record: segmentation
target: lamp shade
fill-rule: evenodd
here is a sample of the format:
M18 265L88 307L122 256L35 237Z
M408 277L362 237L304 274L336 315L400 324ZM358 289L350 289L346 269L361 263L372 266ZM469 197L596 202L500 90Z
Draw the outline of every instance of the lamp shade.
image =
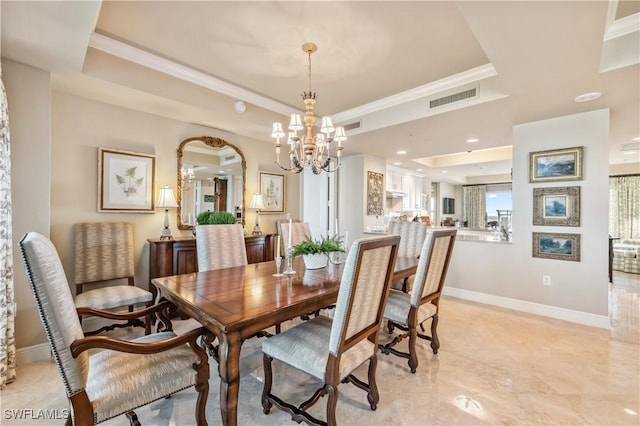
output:
M254 209L259 209L257 210L263 209L265 208L262 195L260 194L254 194L252 197L249 207L249 208Z
M172 190L168 185L163 186L160 190L156 207L167 208L177 208L178 206Z

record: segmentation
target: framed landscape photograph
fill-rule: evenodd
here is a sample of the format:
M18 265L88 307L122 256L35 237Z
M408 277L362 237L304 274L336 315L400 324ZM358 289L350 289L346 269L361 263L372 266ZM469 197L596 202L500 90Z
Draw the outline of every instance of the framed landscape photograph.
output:
M259 171L259 187L261 195L262 195L265 208L260 210L260 214L267 213L280 213L284 212L285 177L283 174L279 174Z
M124 212L153 213L155 201L155 156L151 155L103 148L99 148L98 199L98 212Z
M550 233L539 233L533 232L533 257L580 262L580 234Z
M571 187L534 188L533 193L533 225L560 226L580 226L580 186L573 186Z
M545 151L531 152L529 160L529 182L549 182L558 181L583 180L583 147L569 148Z

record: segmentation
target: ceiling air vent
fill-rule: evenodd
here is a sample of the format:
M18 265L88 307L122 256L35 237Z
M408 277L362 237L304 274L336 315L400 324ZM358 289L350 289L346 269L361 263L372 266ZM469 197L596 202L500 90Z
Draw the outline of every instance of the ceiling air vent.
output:
M429 104L429 108L431 109L439 107L456 102L476 97L477 95L477 88L473 88L468 90L467 90L446 96L436 99L431 100Z
M361 122L359 121L355 121L357 122L350 123L346 125L343 126L345 131L361 128Z
M229 155L224 157L224 161L227 162L233 161L236 157L235 155Z

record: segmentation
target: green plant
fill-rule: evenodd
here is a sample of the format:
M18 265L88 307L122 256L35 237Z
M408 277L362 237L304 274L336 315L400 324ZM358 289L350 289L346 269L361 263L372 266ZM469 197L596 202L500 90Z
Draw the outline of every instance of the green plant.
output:
M235 216L231 213L227 212L222 212L206 211L201 213L197 216L196 220L199 225L216 224L235 224L236 220Z
M296 256L316 254L326 254L332 252L345 252L342 246L342 237L336 235L336 236L327 238L323 237L320 241L314 241L309 235L302 241L292 247L292 256L296 257Z

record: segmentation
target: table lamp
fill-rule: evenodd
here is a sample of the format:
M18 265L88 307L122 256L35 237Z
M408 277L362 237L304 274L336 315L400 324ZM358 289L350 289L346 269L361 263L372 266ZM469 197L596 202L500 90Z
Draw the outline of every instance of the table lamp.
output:
M169 208L177 208L178 206L173 193L172 189L166 184L160 191L157 202L156 207L165 208L164 228L162 231L160 238L162 240L173 240L169 226L169 218L168 214Z
M260 194L253 194L249 207L251 209L257 209L255 221L255 226L253 230L252 235L256 236L258 235L262 235L259 224L259 211L265 208L262 195Z

